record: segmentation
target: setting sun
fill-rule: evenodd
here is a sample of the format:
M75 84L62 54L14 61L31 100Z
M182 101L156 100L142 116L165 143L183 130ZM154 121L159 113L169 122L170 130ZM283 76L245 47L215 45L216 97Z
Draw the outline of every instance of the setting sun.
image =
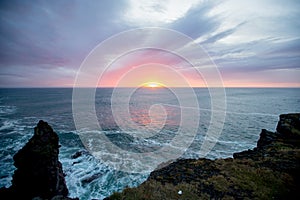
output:
M156 88L163 87L163 85L159 83L155 82L146 82L148 83L144 83L143 86L143 87L152 88Z

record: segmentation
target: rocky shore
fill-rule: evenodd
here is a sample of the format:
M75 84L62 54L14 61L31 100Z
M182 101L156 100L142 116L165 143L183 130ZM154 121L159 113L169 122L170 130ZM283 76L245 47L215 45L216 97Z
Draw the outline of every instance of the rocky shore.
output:
M160 169L153 171L147 181L136 188L127 188L120 193L115 193L106 199L182 199L300 199L300 114L281 114L275 133L266 130L262 130L256 148L234 154L232 158L211 160L207 159L190 159L178 160Z
M41 200L45 199L62 200L68 200L68 189L65 182L62 166L58 159L59 149L59 140L58 136L48 124L41 120L34 129L34 135L26 144L23 148L16 153L13 158L16 169L13 176L12 185L10 188L0 188L0 199L32 199Z
M160 169L153 171L145 182L136 188L126 188L120 193L116 193L105 199L225 199L300 199L300 194L298 190L300 189L300 114L287 114L281 115L275 133L262 129L256 148L234 154L232 158L211 160L203 158L201 159L184 159L178 160ZM17 168L14 173L11 188L0 188L0 199L28 199L43 200L47 199L56 200L70 200L64 177L62 166L58 159L59 149L59 137L46 122L40 121L34 129L34 135L28 142L14 157L14 164ZM81 156L81 152L73 156L76 157Z

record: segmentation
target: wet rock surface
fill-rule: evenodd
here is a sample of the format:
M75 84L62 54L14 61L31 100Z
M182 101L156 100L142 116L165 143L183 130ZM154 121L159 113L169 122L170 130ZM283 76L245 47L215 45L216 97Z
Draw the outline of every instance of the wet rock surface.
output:
M275 132L271 132L263 129L260 135L256 148L234 154L232 158L211 160L207 159L190 159L178 160L160 169L153 171L147 181L136 188L126 188L122 193L115 193L106 199L300 199L300 195L298 191L300 187L300 113L295 114L285 114L281 115Z

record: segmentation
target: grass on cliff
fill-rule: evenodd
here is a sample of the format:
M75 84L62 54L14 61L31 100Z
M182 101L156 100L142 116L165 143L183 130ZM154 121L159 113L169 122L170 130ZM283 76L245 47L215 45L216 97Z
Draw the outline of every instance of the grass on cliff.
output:
M251 160L220 159L215 161L215 167L221 172L207 178L196 181L192 181L188 183L185 182L175 185L168 183L163 184L155 180L149 180L145 182L137 188L128 188L120 193L115 193L109 198L114 200L147 199L177 199L209 199L213 198L218 199L234 199L238 198L245 199L271 199L274 197L283 197L289 192L287 188L289 187L287 183L291 182L291 178L288 174L275 171L268 168L260 167ZM193 162L194 166L195 167L201 167L201 163L197 166L197 163ZM182 195L177 194L180 189L182 191ZM185 173L190 173L191 169Z
M290 175L271 170L270 168L262 167L257 164L251 160L244 159L246 160L234 160L231 162L227 162L223 160L219 160L220 164L219 163L220 174L216 177L212 177L207 180L209 184L213 184L215 190L222 192L231 194L232 196L239 197L251 197L257 199L271 199L275 197L285 196L288 192L288 184L291 180Z
M175 186L174 185L169 183L163 184L159 182L154 180L150 180L140 185L139 187L135 188L127 188L120 193L114 193L111 197L110 195L110 199L115 200L134 200L139 199L143 200L172 199L180 200L181 199L199 199L199 196L197 194L197 185L191 184L182 183ZM178 190L182 190L182 195L178 194Z

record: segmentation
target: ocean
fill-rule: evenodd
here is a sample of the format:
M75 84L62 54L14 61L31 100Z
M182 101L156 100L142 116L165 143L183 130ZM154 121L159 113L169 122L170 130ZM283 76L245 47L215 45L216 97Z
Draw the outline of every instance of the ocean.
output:
M120 191L126 187L135 187L147 179L150 173L131 173L127 171L120 171L107 164L104 160L96 158L86 150L80 136L84 130L77 130L72 111L72 88L27 88L15 89L0 89L0 187L10 187L13 173L15 169L13 165L13 155L33 136L33 129L40 119L48 122L59 136L61 145L59 158L62 163L68 188L70 193L70 197L78 197L82 199L102 199L116 191ZM279 115L285 113L300 112L300 88L226 88L226 107L211 110L211 98L208 90L204 88L193 88L199 106L188 108L197 110L200 114L200 118L196 120L193 116L185 115L185 121L186 131L196 131L190 144L179 157L186 158L201 158L201 145L205 139L205 135L210 126L213 112L225 112L225 120L221 130L221 134L212 150L204 156L211 159L232 157L232 153L254 148L258 139L261 129L275 130ZM124 88L118 95L119 100L117 105L126 110L130 113L129 119L126 113L112 111L112 88L97 88L94 104L98 122L101 128L97 131L106 135L112 143L129 152L140 152L153 151L170 144L176 133L181 127L182 113L181 103L176 92L163 88L139 88L131 94L129 101L122 97L128 89ZM151 137L145 137L140 139L132 137L132 133L147 131L151 132ZM126 126L128 121L136 123L134 131ZM186 90L181 87L180 92L189 102L189 96L184 94ZM71 157L78 151L83 154L75 159ZM197 125L197 130L192 130L195 120ZM115 120L119 117L119 121Z

